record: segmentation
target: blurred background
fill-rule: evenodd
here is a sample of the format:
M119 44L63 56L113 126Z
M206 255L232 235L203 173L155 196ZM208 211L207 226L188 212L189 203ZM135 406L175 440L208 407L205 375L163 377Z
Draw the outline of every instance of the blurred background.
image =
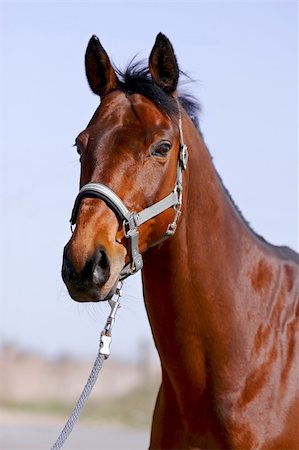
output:
M87 43L92 34L97 34L116 67L124 68L133 56L147 60L157 33L161 31L172 41L181 69L196 81L183 88L196 96L202 105L200 124L217 169L235 201L254 230L273 243L298 249L298 14L296 1L150 1L2 1L0 5L0 61L1 201L0 322L1 327L0 376L0 446L4 449L49 448L83 387L97 352L99 336L109 310L106 304L77 304L70 299L60 277L62 250L70 236L69 217L79 184L79 160L73 145L75 137L85 128L100 100L89 91L84 70L84 55ZM105 364L102 374L77 430L66 448L79 449L106 448L146 448L149 437L149 426L160 376L158 359L144 309L140 276L136 275L125 283L124 296L113 334L112 356Z

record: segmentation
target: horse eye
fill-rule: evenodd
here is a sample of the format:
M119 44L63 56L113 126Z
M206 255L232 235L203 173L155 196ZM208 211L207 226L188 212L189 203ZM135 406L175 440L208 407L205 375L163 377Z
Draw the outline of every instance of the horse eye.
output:
M171 148L171 144L168 142L161 142L163 143L159 143L153 150L151 154L154 156L164 157L167 155Z

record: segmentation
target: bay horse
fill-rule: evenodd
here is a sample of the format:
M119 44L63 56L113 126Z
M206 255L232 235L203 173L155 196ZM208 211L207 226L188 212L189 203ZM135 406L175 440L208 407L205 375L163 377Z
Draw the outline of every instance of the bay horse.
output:
M86 75L92 91L100 97L101 101L87 127L75 140L81 163L80 191L73 210L72 221L77 226L64 250L62 275L71 296L76 301L103 301L112 297L119 280L141 269L145 303L154 339L161 360L162 381L155 407L149 449L299 449L299 354L298 341L299 287L299 255L288 248L271 245L252 231L234 204L215 169L196 120L196 105L190 98L178 95L177 88L180 72L172 45L165 35L159 33L150 55L148 68L142 68L133 62L124 73L114 69L105 50L96 36L90 38L85 57Z

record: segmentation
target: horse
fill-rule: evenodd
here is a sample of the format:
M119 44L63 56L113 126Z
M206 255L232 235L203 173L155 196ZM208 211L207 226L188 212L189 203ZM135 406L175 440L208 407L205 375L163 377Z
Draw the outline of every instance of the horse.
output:
M141 269L145 304L154 340L161 362L162 380L154 410L149 449L299 449L299 341L298 329L299 299L299 255L289 248L272 245L254 232L238 210L217 172L198 125L196 103L191 97L178 94L180 71L172 43L160 32L150 53L148 67L141 66L133 61L124 72L114 69L106 52L95 35L89 40L85 56L86 74L91 90L100 97L100 103L87 127L75 140L81 163L80 190L73 209L72 222L76 226L63 254L62 276L71 297L80 302L109 300L115 292L120 281Z

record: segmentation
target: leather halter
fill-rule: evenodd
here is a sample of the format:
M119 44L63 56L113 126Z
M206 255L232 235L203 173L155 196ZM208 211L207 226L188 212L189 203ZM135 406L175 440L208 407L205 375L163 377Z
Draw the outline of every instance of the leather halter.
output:
M155 245L170 237L175 233L177 226L177 222L181 212L182 202L182 172L186 169L188 160L188 152L183 135L181 113L179 109L179 119L178 123L180 136L180 149L178 157L176 182L172 192L161 200L137 213L129 211L121 199L107 186L100 183L92 182L88 183L81 188L76 198L70 221L72 227L76 223L81 201L84 198L98 198L104 201L107 205L123 222L123 228L125 237L129 240L129 250L130 262L122 270L120 276L120 281L142 269L143 265L142 255L140 254L138 241L139 235L138 227L171 207L174 208L175 214L173 222L169 224L165 234L162 239L155 243Z

